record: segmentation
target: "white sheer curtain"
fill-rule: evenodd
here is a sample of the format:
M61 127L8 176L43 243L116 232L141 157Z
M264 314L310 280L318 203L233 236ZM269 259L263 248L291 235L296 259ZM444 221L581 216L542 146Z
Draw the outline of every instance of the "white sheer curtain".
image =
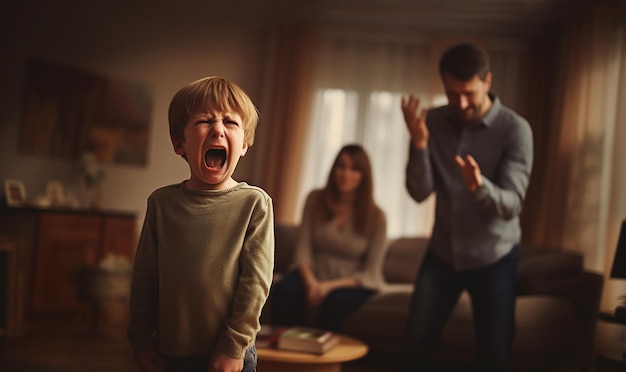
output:
M626 107L624 103L626 99L626 22L624 21L613 33L609 45L609 56L607 65L606 92L607 99L602 107L607 113L605 124L606 132L604 136L602 157L604 160L602 168L600 186L601 203L600 228L604 234L600 234L598 241L598 247L609 247L605 249L597 249L602 252L596 257L594 268L602 270L606 273L610 273L618 240L620 224L626 217ZM619 300L620 296L626 295L626 281L617 278L613 279L609 278L604 294L603 307L611 309Z
M387 215L389 237L408 236L429 236L433 224L435 195L419 205L410 198L405 188L404 174L408 153L408 132L405 126L400 108L401 96L410 93L415 94L428 106L439 105L447 102L442 90L436 64L443 49L452 44L453 39L445 42L392 36L377 37L369 35L328 32L322 36L315 64L314 89L310 123L298 195L296 217L299 221L305 198L310 189L324 186L334 157L341 147L348 143L361 143L369 153L373 167L375 199ZM493 60L494 90L510 106L515 107L520 63L520 48L514 43L493 43L494 49L482 43L490 52Z

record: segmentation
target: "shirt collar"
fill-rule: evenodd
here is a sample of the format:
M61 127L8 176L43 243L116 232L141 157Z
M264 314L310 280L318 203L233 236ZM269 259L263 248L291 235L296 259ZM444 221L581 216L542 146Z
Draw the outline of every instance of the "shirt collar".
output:
M502 108L501 102L496 95L492 93L488 93L489 98L492 102L492 106L484 117L483 116L482 122L486 127L490 127L494 124L499 113Z

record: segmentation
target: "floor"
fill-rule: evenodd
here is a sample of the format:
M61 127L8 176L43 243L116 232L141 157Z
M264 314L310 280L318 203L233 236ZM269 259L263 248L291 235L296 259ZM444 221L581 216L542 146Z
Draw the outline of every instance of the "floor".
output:
M0 344L0 371L17 372L139 372L138 368L133 365L131 350L125 338L123 327L107 327L105 331L101 330L97 332L91 330L89 322L78 320L74 317L62 316L50 316L30 321L25 336L19 339ZM343 372L381 372L394 371L392 360L385 356L367 356L361 360L344 364Z
M88 321L66 316L54 316L30 321L24 337L18 340L0 343L0 371L6 372L140 372L132 363L131 350L124 335L125 327L106 327L106 330L92 331ZM343 364L343 372L396 372L397 359L390 355L370 354L360 360ZM467 372L472 370L458 365L444 365L441 370ZM608 368L604 372L623 370Z
M88 322L78 321L75 317L61 316L51 316L29 321L24 337L17 340L5 341L0 347L0 371L23 372L87 372L139 372L132 362L132 355L124 334L122 327L110 327L105 331L93 332Z

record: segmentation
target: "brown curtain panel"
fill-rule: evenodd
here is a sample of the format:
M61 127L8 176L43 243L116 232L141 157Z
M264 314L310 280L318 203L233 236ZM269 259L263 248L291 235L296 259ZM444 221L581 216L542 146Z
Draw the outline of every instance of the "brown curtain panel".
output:
M526 106L526 114L533 127L535 142L535 162L522 219L524 241L532 244L581 250L580 246L586 244L594 250L602 230L600 222L603 218L601 194L604 161L603 147L606 142L607 120L615 113L608 112L606 104L613 97L607 97L608 84L613 84L609 69L611 54L611 41L624 13L619 2L608 0L577 9L576 15L557 27L544 33L534 44L534 54L529 62L528 99ZM593 261L596 252L584 252Z
M304 26L290 24L277 27L271 31L265 86L266 104L263 108L262 119L266 128L262 160L256 162L255 179L273 198L276 222L293 223L296 201L296 194L304 150L309 118L311 95L313 90L311 80L315 43L314 31Z

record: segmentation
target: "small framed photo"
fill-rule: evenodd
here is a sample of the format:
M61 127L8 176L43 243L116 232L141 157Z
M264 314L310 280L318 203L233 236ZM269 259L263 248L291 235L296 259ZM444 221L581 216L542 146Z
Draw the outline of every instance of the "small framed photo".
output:
M5 180L5 192L7 204L9 206L21 206L26 204L26 193L24 184L22 181L10 180Z

